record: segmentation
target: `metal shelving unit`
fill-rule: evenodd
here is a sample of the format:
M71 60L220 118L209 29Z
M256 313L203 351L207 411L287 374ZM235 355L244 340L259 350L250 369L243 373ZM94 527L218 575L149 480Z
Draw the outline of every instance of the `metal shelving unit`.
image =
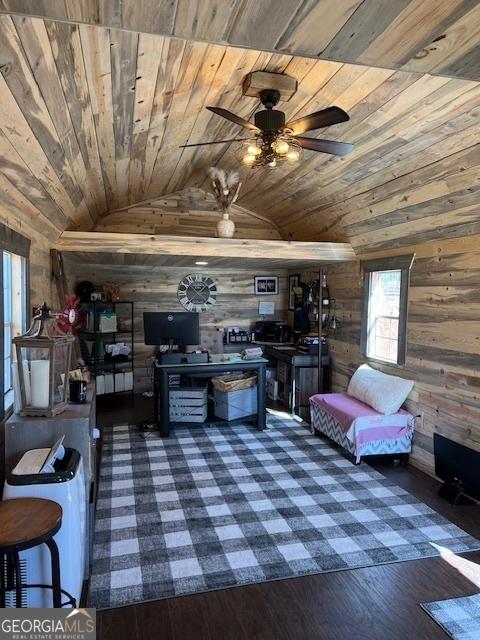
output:
M80 343L81 355L93 377L107 373L112 373L113 377L114 393L128 393L133 395L133 384L131 390L125 391L115 391L115 373L131 372L133 378L134 366L134 302L128 301L107 302L101 301L93 301L81 303L81 310L87 313L93 313L93 330L80 330L78 335ZM116 360L106 361L103 343L113 344L119 342L125 342L130 348L130 353L127 361L120 361ZM107 311L115 312L118 320L129 322L129 327L105 332L99 330L99 318L101 313ZM88 348L87 342L94 342L91 353ZM121 309L126 307L127 310L122 312Z

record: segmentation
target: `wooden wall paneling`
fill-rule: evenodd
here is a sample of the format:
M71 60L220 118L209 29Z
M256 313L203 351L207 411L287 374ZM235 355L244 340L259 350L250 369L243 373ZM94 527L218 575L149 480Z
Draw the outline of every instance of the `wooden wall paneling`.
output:
M97 209L100 214L107 210L107 203L93 115L90 101L90 97L83 57L79 26L59 22L47 21L45 25L50 41L52 51L72 123L85 164L88 183L94 195Z
M170 190L168 186L170 179L170 172L165 171L164 159L169 161L169 166L174 168L176 160L182 152L179 148L180 141L177 137L177 132L182 130L182 123L185 118L192 117L189 104L192 97L192 88L198 75L205 64L204 59L208 49L208 45L187 42L185 48L182 59L182 67L177 76L175 89L170 107L171 117L167 119L164 135L162 141L162 146L157 155L147 196L158 195Z
M214 198L212 194L199 189L186 189L159 199L155 199L110 213L99 220L95 227L95 231L107 231L129 233L140 233L173 235L178 232L184 235L211 237L216 235L216 225L220 218L220 214ZM235 204L231 207L231 218L236 226L235 238L281 239L281 235L277 227L267 219L264 219Z
M2 203L0 206L0 215L8 216L7 226L11 226L14 220L19 232L22 226L26 225L30 227L40 234L56 239L58 235L59 231L48 219L44 217L40 211L27 199L18 190L8 179L4 174L0 173L0 188L2 192Z
M412 0L390 23L379 35L358 57L358 61L371 65L373 60L384 60L385 66L389 66L394 60L397 64L402 59L406 60L415 55L432 33L436 33L440 26L461 5L466 3L462 0L451 0L447 3L429 3L422 0Z
M192 84L189 100L183 116L178 118L178 127L174 137L182 144L186 144L191 139L201 139L206 129L205 124L213 115L205 109L204 105L217 104L219 96L219 87L224 84L226 77L218 77L219 70L225 56L225 47L221 47L209 45L205 52L204 59L200 65L196 76ZM173 191L180 185L184 184L190 175L191 169L191 156L195 152L191 149L178 149L169 151L167 146L166 153L175 153L178 159L172 168L173 170L166 186L167 191ZM204 63L208 59L208 64Z
M68 19L83 21L94 24L100 24L99 5L98 0L84 0L80 3L76 0L64 0L64 13ZM55 3L60 6L56 7L57 11L61 11L61 3ZM112 5L116 4L116 1L112 0L107 4Z
M110 53L110 40L109 31L81 25L80 30L80 37L84 60L84 64L90 97L90 102L94 118L98 146L108 207L110 209L118 208L118 197L119 189L117 184L115 140L113 124L112 83Z
M357 137L359 148L366 162L370 161L372 155L375 160L384 150L381 143L391 143L395 146L399 147L415 138L426 135L440 125L445 123L447 117L454 117L459 106L459 99L467 101L472 98L471 89L478 93L478 85L461 81L450 81L446 86L436 89L431 93L426 88L427 94L423 99L418 94L418 102L408 105L407 100L403 104L404 93L401 101L406 109L402 109L401 114L406 116L398 119L394 112L393 105L389 105L387 126L383 126L386 122L381 122L382 127L372 136L372 131L367 131ZM346 160L343 173L337 163L332 163L325 173L327 184L332 184L342 173L350 175L351 165L357 163L357 157L353 156ZM378 112L366 123L376 129ZM373 145L372 137L376 141Z
M316 51L320 58L336 35L363 4L363 0L347 0L339 4L334 0L327 0L323 2L316 2L312 1L305 3L290 21L288 21L287 26L278 42L278 47L282 50L294 52L300 46L303 50ZM317 28L321 23L321 30Z
M136 202L142 200L145 189L145 164L147 143L158 76L166 39L146 34L140 34L138 44L138 51L135 84L134 111L133 116L131 152L129 171L128 202Z
M121 0L121 22L122 26L129 25L128 28L134 31L142 31L143 25L148 24L149 26L148 32L159 33L172 33L175 17L177 5L177 0Z
M333 0L265 0L258 2L246 0L164 0L160 3L156 0L90 0L80 3L73 0L0 0L1 11L130 30L222 44L228 43L245 48L261 48L266 50L350 63L365 63L375 66L435 73L480 79L478 44L480 39L480 8L476 0L451 0L445 3L434 0L346 0L340 3Z
M443 152L440 146L436 149L431 145L426 153L420 151L396 163L392 162L390 170L388 159L388 151L386 151L386 168L382 167L381 171L373 175L371 179L366 179L364 183L353 188L354 192L359 191L359 198L373 194L376 190L385 195L392 187L392 182L399 184L402 180L406 184L411 180L416 182L422 173L435 171L435 167L444 167L449 164L453 170L455 158L455 143L460 149L467 147L467 154L473 151L473 156L477 155L473 147L476 143L476 133L471 138L469 130L459 138L452 140L453 148L449 148L448 139L443 146ZM316 220L312 219L313 225L306 219L312 214L318 217L321 211L325 221L329 219L329 213L343 207L348 209L349 203L345 205L322 206L317 204L310 209L307 205L301 220L307 223L303 230L311 230ZM299 216L290 216L289 223L291 226ZM343 192L347 198L350 194L348 188ZM381 156L381 151L374 152L377 157ZM354 200L352 199L350 203L354 211ZM295 194L298 199L304 192ZM438 132L434 134L441 138L442 134ZM322 231L317 226L317 233ZM434 162L438 156L438 164ZM282 226L282 219L278 221ZM448 157L449 151L453 154ZM366 184L371 185L369 190ZM370 202L374 199L370 197Z
M118 206L125 206L128 202L129 173L132 142L132 133L135 98L136 72L139 34L117 30L110 30L110 54L111 64L113 115L113 126L115 145L115 156L117 183Z
M51 172L56 174L56 181L60 183L61 189L67 198L62 198L63 203L62 208L68 216L72 210L76 223L87 226L93 222L85 203L83 194L77 183L44 100L33 76L12 20L9 16L0 16L0 52L5 63L1 70L8 94L2 102L10 107L8 116L8 120L12 121L12 129L21 136L25 133L22 147L26 148L26 143L31 142L32 151L34 147L38 157L46 156ZM30 140L32 131L34 140ZM6 114L3 123L7 120Z
M425 39L423 48L419 50L419 55L410 58L405 64L411 69L417 68L423 72L436 72L454 75L458 74L468 78L468 71L461 72L462 66L467 61L470 51L475 48L475 43L478 42L480 27L480 5L474 1L469 3L462 3L468 9L464 14L457 13L458 19L449 23L448 28L438 29L438 37ZM450 65L454 66L450 72Z
M438 432L480 451L480 403L480 370L479 366L480 344L478 338L478 315L480 311L480 298L476 286L480 264L479 235L473 236L425 243L408 248L417 254L411 272L407 337L407 360L404 366L372 364L386 372L415 380L415 386L407 402L407 408L416 415L422 413L423 419L417 421L412 463L433 474L433 433ZM360 263L356 261L328 267L328 280L331 296L336 299L338 330L329 340L333 363L333 382L335 390L345 390L349 377L363 360L359 351L359 338L362 308ZM383 257L395 254L395 250L386 250L379 253L369 253L362 257Z
M237 11L234 19L226 36L228 42L248 48L273 50L288 23L301 7L303 0L292 0L288 3L280 3L275 0L265 0L261 3L254 0L242 0Z
M72 176L81 193L87 207L91 221L95 221L100 213L95 196L91 189L85 163L72 122L69 109L64 94L49 38L44 21L39 19L29 20L24 18L14 17L13 21L20 41L32 71L33 77L38 86L65 155L65 157L72 169Z
M305 212L305 220L313 215L324 221L322 226L317 224L317 233L321 236L336 217L342 227L342 234L354 238L355 229L350 226L360 222L370 220L374 226L373 218L379 215L414 205L443 195L447 203L450 191L473 187L477 184L478 147L476 147L478 136L478 127L472 132L469 128L467 135L463 135L458 146L456 136L447 139L438 145L432 145L426 154L421 152L392 166L389 170L369 176L351 189L345 189L344 194L345 198L330 206L317 206ZM412 168L411 172L396 171L401 166ZM426 158L433 161L425 166ZM444 157L449 150L452 156ZM386 176L391 179L384 184ZM450 149L448 144L451 139L452 145ZM436 231L441 234L441 226ZM459 146L461 151L455 152ZM474 146L469 146L472 141Z
M69 219L63 212L45 189L43 185L30 170L11 143L0 129L0 170L5 178L20 195L24 199L29 202L31 206L41 212L46 225L53 225L58 229L58 233L69 224ZM8 192L2 190L2 195ZM5 203L5 207L9 206Z
M380 2L363 2L359 4L344 24L340 27L324 49L324 53L328 58L336 60L351 59L358 59L361 55L388 27L391 23L409 4L411 0L397 0L393 2L386 1Z
M76 282L86 278L99 286L104 282L115 282L120 284L124 299L133 300L135 307L134 329L135 355L134 370L136 391L143 391L151 388L149 367L156 348L144 345L143 328L143 311L182 311L183 307L178 303L177 292L178 284L183 277L193 271L189 268L175 267L160 267L148 265L114 265L108 262L93 262L88 263L75 257L65 256L66 272L71 290ZM226 326L237 326L252 329L255 321L262 318L258 315L258 305L263 297L254 295L254 276L259 273L248 269L213 269L209 267L197 267L193 270L202 270L216 281L218 289L218 298L215 306L199 315L203 345L212 349L218 336L217 330ZM285 319L288 304L287 293L286 271L277 269L268 274L279 276L279 295L268 297L276 306L274 319Z
M468 90L464 83L460 87L448 85L450 81L443 78L430 77L422 77L395 97L364 120L354 126L348 131L349 141L355 143L355 148L346 158L329 158L322 168L322 182L333 181L337 179L338 175L347 173L349 168L359 157L372 151L390 139L401 135L403 131L418 121L422 114L422 99L426 99L423 113L426 115L438 108L439 102L451 100L460 92L464 92ZM305 181L293 183L291 191L296 190L291 197L298 197L298 192L300 188L306 189L311 188L312 174ZM433 99L432 93L438 100ZM400 142L396 139L395 144Z
M147 138L143 171L143 198L151 191L150 186L158 154L163 142L173 101L175 89L186 46L185 41L173 39L165 39L162 46L161 63L159 67L150 120L150 125ZM161 195L158 191L153 194L156 196Z
M0 206L0 221L15 231L31 239L30 254L30 306L40 304L45 301L55 308L59 305L55 290L51 286L49 250L52 243L58 235L58 230L44 219L40 212L31 206L3 175L0 175L0 187L3 193L3 200Z
M236 19L241 0L224 0L213 2L191 2L187 0L177 0L177 4L173 31L179 38L196 39L211 42L215 42L220 34L226 34L231 28ZM225 41L225 38L221 37L222 45Z

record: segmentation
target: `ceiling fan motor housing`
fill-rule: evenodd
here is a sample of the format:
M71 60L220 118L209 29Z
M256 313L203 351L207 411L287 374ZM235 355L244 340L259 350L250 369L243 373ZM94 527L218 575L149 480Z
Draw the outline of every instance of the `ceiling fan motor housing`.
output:
M285 125L285 113L282 111L271 109L268 109L257 112L255 115L255 125L264 132L276 132L282 130Z

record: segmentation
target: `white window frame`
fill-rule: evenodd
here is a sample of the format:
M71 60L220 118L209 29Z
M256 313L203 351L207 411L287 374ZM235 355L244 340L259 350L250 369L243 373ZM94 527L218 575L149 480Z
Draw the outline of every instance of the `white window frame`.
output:
M364 289L361 340L361 351L363 356L368 359L395 365L403 365L406 359L408 302L408 294L410 270L415 255L406 255L388 258L372 260L362 262ZM372 321L370 315L372 274L391 271L400 272L399 313L396 357L392 359L382 358L371 354L371 341L370 332L372 328Z
M13 230L4 224L0 223L0 317L1 321L0 328L0 347L1 351L0 366L0 394L3 398L0 407L0 422L4 420L5 415L9 415L13 401L13 392L10 388L6 396L4 387L5 377L4 364L11 365L10 354L5 360L5 345L7 341L7 348L12 350L12 359L14 356L10 338L26 329L29 316L29 275L30 239ZM11 294L12 310L12 316L14 323L11 327L13 335L8 335L6 341L4 327L4 299L3 256L5 252L12 256L14 262L18 261L23 266L20 270L20 279L15 281L13 289L19 289L21 293L17 296ZM11 286L4 288L11 291Z
M14 400L13 384L11 370L15 357L12 340L15 336L20 335L26 331L27 301L28 294L27 289L27 259L23 256L7 251L2 251L3 288L2 292L3 300L4 347L3 352L4 378L3 382L4 412L8 411L13 404ZM8 269L4 268L8 262ZM8 310L8 319L6 316Z

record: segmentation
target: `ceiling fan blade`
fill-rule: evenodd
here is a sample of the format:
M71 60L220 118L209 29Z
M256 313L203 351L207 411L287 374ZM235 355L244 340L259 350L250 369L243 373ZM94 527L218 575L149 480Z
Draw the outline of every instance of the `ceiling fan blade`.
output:
M300 145L303 148L315 151L334 155L343 156L349 153L353 150L354 145L349 143L333 141L322 139L318 139L303 137L297 137L296 135L295 139Z
M246 140L249 138L235 138L233 139L223 140L206 142L189 144L181 145L179 145L180 148L184 148L209 145L226 143L240 141Z
M290 122L285 125L285 129L291 129L294 135L302 134L302 133L313 130L348 121L349 117L348 114L339 107L334 106L311 114Z
M261 131L255 125L231 112L225 109L217 107L213 107L207 106L206 108L212 112L243 127L251 130L257 132Z

